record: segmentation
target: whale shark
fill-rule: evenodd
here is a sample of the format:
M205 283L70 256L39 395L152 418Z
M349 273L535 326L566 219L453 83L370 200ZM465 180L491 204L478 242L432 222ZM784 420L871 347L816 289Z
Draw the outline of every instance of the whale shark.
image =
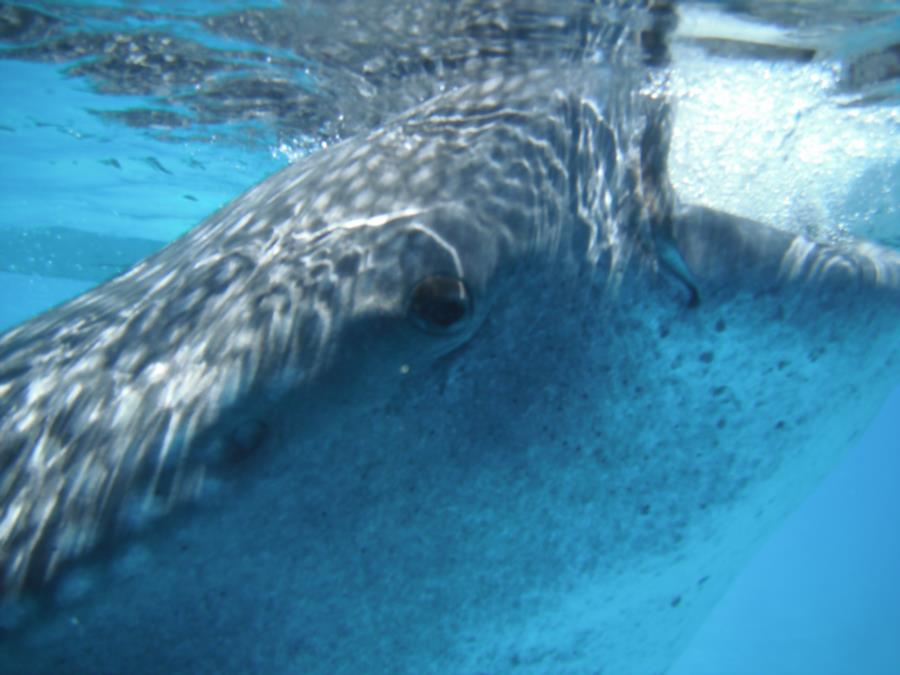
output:
M828 244L676 199L666 174L669 108L614 67L569 62L544 69L484 73L264 180L166 248L95 289L0 335L0 665L8 672L663 673L755 548L852 445L898 380L900 257L869 242Z

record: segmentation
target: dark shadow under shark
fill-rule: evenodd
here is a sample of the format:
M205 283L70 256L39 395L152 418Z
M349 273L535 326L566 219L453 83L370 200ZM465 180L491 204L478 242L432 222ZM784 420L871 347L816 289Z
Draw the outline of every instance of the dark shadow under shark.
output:
M0 336L0 581L5 598L0 663L8 672L651 673L664 671L761 538L801 500L864 428L898 378L900 268L896 254L867 244L837 248L704 208L677 204L665 174L669 115L664 104L619 67L567 60L524 70L490 68L377 127L284 170L245 193L180 240L111 281Z

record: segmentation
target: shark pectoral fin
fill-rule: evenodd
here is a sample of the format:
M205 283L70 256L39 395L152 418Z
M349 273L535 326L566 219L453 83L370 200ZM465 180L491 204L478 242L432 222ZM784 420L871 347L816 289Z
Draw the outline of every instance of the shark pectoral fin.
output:
M868 242L838 245L817 242L800 235L751 220L701 206L682 207L673 215L667 237L676 253L669 257L677 258L686 269L685 274L694 281L699 293L708 288L722 289L734 285L745 289L755 287L760 290L799 284L822 291L846 291L874 293L900 300L900 254Z
M747 275L758 276L760 280L775 280L778 276L782 260L796 235L744 218L701 206L682 206L673 214L668 234L673 252L669 256L677 258L699 290L705 287L736 281L738 276L746 283Z

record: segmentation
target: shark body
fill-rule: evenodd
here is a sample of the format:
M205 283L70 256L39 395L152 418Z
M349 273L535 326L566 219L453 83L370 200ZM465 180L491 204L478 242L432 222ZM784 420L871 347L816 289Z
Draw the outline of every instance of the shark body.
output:
M739 218L677 203L665 179L666 117L657 100L625 88L613 69L570 67L485 78L441 94L381 126L276 174L234 201L180 240L104 285L0 337L0 567L6 631L0 661L10 672L111 672L498 673L657 673L665 670L759 540L798 503L863 429L897 379L900 273L897 255L868 244L835 248Z

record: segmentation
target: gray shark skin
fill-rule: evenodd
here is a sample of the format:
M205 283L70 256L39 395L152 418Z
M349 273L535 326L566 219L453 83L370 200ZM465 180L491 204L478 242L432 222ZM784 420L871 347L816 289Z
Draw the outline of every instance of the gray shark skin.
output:
M378 129L311 157L256 186L177 242L106 284L0 337L0 565L7 629L0 653L4 673L662 673L762 537L801 500L861 432L898 378L900 260L872 244L835 248L720 213L677 204L665 181L665 124L656 101L618 82L616 72L576 68L485 79L438 96Z

